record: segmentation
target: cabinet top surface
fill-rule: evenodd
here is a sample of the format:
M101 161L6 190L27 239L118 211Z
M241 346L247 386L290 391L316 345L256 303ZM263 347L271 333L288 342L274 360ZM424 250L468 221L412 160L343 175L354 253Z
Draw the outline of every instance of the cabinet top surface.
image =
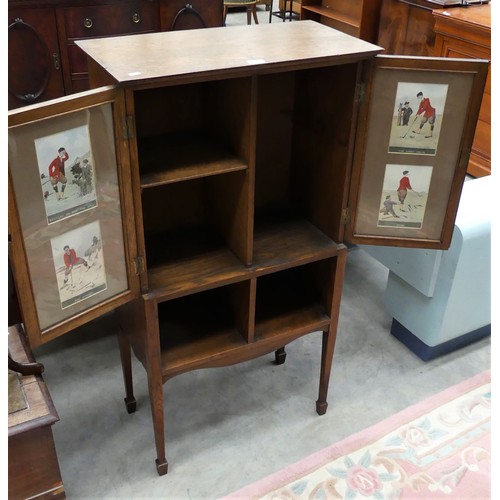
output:
M252 73L262 68L297 69L317 65L337 64L359 60L381 52L382 48L312 21L302 21L291 23L280 23L155 33L108 38L83 40L76 42L84 51L101 66L119 83L124 84L164 78L229 72L234 71Z
M433 11L433 15L438 18L442 18L443 22L448 19L452 22L454 21L461 22L473 25L478 25L483 28L491 29L491 4L486 4L484 5L480 5L470 6L466 8L442 9Z

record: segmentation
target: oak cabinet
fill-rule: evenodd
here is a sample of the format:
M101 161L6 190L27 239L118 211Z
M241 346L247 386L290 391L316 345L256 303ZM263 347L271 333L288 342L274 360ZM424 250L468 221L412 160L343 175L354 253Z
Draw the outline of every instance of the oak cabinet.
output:
M147 370L159 475L167 472L163 420L163 382L186 371L232 364L274 352L277 364L285 361L285 346L303 335L321 331L323 338L317 412L324 414L337 330L348 242L434 248L449 246L488 66L484 61L380 57L381 48L312 21L207 29L77 41L87 56L92 91L9 112L9 215L13 270L28 338L36 346L116 307L123 330L119 336L128 412L136 411L131 368L131 349ZM413 122L422 135L400 122L400 100L415 100L416 88L433 101L437 115ZM59 197L63 184L57 176L47 185L47 165L53 161L66 169L65 197ZM84 159L93 165L90 190L80 182ZM30 176L18 165L31 165Z

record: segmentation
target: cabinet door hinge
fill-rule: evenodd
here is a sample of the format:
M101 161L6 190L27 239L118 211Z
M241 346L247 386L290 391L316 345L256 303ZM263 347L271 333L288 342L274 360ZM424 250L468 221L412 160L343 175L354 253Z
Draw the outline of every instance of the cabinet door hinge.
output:
M125 140L129 140L134 138L134 120L132 115L126 115L124 123L122 129L122 135Z
M355 102L359 104L363 102L364 101L365 93L365 84L361 82L362 83L357 83L355 89Z
M344 208L342 211L341 216L342 224L346 225L350 223L351 219L351 212L349 208Z
M145 268L144 263L144 258L141 256L136 256L136 257L134 260L135 275L140 275L144 272Z

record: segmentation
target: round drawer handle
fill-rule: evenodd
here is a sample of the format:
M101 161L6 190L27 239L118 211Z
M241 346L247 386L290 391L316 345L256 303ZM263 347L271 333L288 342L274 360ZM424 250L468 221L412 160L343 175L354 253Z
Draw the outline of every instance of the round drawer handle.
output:
M132 22L136 24L140 22L140 15L138 13L134 13L132 16Z
M92 19L88 18L85 18L83 23L84 27L88 29L92 28L93 24L93 23Z

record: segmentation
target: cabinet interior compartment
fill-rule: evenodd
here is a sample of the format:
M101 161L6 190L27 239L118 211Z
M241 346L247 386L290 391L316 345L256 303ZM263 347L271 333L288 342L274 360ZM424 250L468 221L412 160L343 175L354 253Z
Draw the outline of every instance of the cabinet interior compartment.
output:
M335 241L340 241L339 222L345 197L345 189L349 160L349 144L354 112L354 94L357 80L358 64L354 63L335 66L260 76L258 82L257 135L255 177L255 218L256 232L261 224L268 224L275 219L277 227L285 220L304 220Z
M330 313L332 298L332 287L335 270L336 258L330 258L263 276L257 279L256 294L255 329L255 340L263 340L278 336L297 336L315 331L327 329L330 322Z
M216 366L216 358L220 359L247 345L249 331L253 318L249 313L251 279L164 302L158 303L158 320L160 332L162 363L165 378L193 369L210 366Z
M134 99L139 169L142 188L194 178L247 169L250 157L251 125L251 78L239 78L225 80L204 82L134 91Z
M178 295L236 278L245 272L245 265L250 261L252 244L251 219L248 209L248 179L247 170L228 174L191 180L143 190L142 195L143 228L144 232L149 289L162 289L165 295Z

